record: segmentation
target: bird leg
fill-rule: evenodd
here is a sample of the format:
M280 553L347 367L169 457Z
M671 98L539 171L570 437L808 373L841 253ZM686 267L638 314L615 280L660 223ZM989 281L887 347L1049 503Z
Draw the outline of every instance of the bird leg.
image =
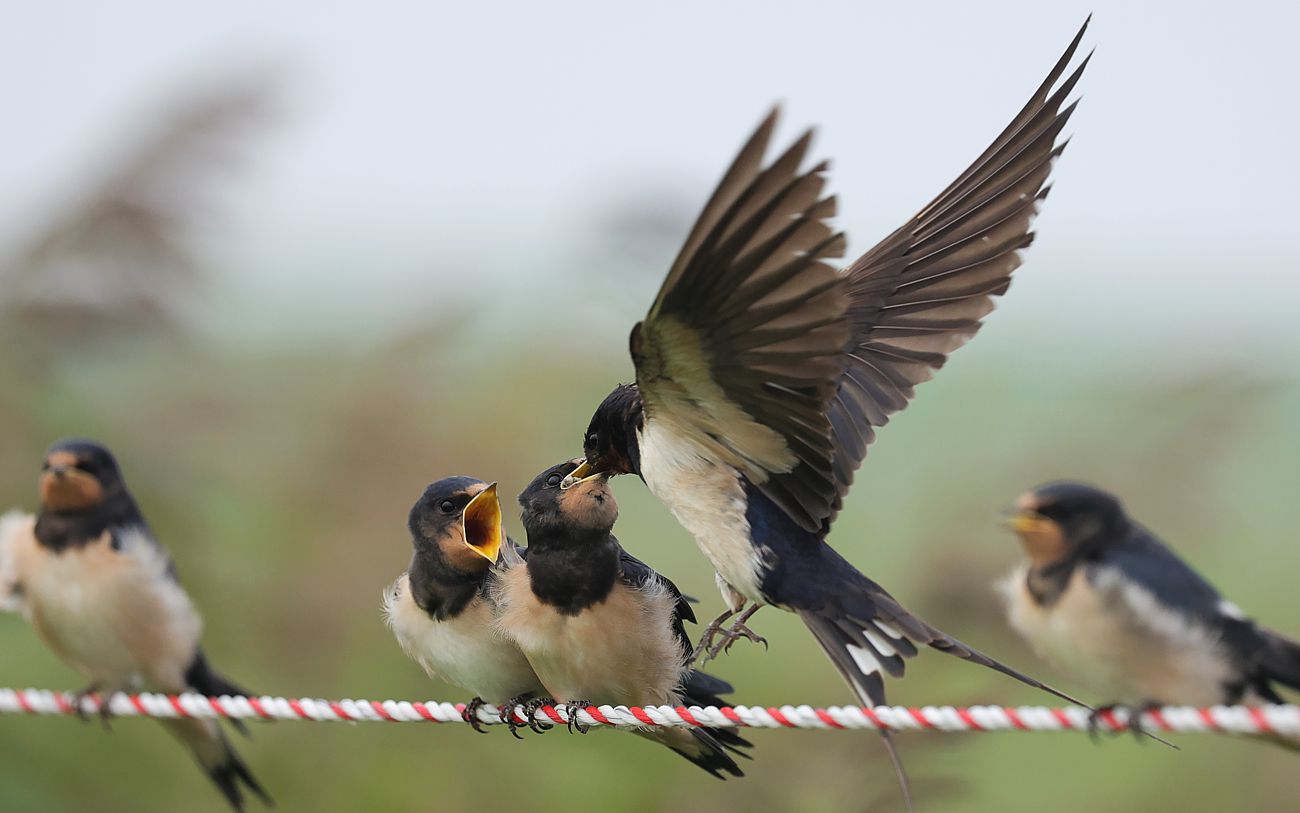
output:
M768 643L766 639L749 629L746 623L763 605L758 603L754 603L740 615L738 619L727 629L718 633L723 637L721 641L712 642L708 652L708 659L716 659L720 654L728 653L736 641L743 639L762 644L766 650Z
M501 723L506 724L511 734L518 739L524 739L518 734L518 729L521 724L516 721L516 712L520 711L523 704L532 697L531 691L511 698L501 707L500 712Z
M713 645L715 639L719 634L723 634L722 624L737 614L741 610L729 608L712 620L705 628L686 665L691 667L698 659L702 665L710 658L709 652Z
M462 719L475 731L479 733L489 733L482 726L481 722L478 718L478 712L483 706L488 704L483 698L476 696L465 706L462 712Z
M1162 743L1176 747L1147 730L1143 723L1143 715L1155 709L1161 708L1163 704L1157 701L1148 699L1134 707L1130 707L1127 725L1128 730L1132 733L1137 741L1145 743L1145 738L1150 738Z
M84 702L87 698L97 694L102 687L102 682L94 681L72 695L71 702L77 716L84 722L88 722L90 718L84 709ZM108 696L100 695L97 713L101 720L106 730L111 730L108 719L112 716L109 711Z
M585 711L588 707L594 705L589 701L581 700L583 701L569 701L563 705L567 715L567 723L569 732L573 733L575 729L581 734L586 734L590 730L591 726L582 723L578 720L577 715L579 711Z
M1091 711L1088 721L1088 733L1093 742L1098 742L1100 733L1104 730L1108 733L1117 734L1127 731L1140 741L1144 738L1151 739L1178 750L1177 746L1145 729L1142 723L1143 714L1162 705L1161 703L1148 700L1136 706L1114 703L1099 706ZM1120 731L1111 731L1102 727L1102 716L1121 709L1126 715L1126 722Z
M1102 732L1114 734L1119 732L1110 731L1109 727L1103 727L1102 719L1117 710L1126 709L1122 703L1109 703L1098 706L1091 711L1088 718L1088 733L1091 740L1095 743L1099 742Z
M545 706L549 705L554 706L555 702L553 698L535 697L522 704L522 710L527 720L528 727L536 733L543 733L553 728L553 724L538 721L535 716L537 711Z

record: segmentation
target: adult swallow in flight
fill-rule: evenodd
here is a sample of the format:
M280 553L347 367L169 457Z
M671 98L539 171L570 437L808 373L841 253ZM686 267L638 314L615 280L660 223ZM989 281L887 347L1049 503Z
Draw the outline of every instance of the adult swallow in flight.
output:
M41 512L35 517L12 511L0 521L0 546L6 607L21 611L47 646L91 681L78 697L97 691L104 697L119 691L197 692L209 696L249 694L213 670L200 646L201 618L178 580L173 563L151 531L125 483L114 456L102 444L74 438L58 442L47 451L40 479ZM270 799L214 721L190 718L160 721L190 752L235 810L243 810L245 788L270 805Z
M1020 496L1010 523L1025 549L1026 559L1002 586L1011 625L1046 660L1108 698L1139 709L1168 704L1206 707L1219 704L1283 703L1277 685L1300 689L1300 644L1259 625L1220 593L1149 531L1128 516L1118 498L1098 488L1074 482L1054 482Z
M1056 141L1076 105L1061 106L1080 78L1087 59L1055 89L1082 39L1086 23L1029 101L978 159L923 210L840 273L828 262L844 250L844 237L831 228L835 198L823 195L825 162L801 171L811 131L766 167L763 161L777 117L771 114L746 143L698 218L645 318L632 329L630 343L637 383L616 388L597 409L583 438L586 463L565 484L595 473L638 474L695 538L717 573L729 610L711 628L753 602L738 624L766 603L798 613L863 703L884 703L882 672L901 677L904 663L923 644L993 668L1040 688L1048 688L959 642L917 618L832 549L824 540L875 433L979 326L1019 263L1053 163L1064 147Z
M527 567L510 571L501 578L499 628L517 643L545 687L548 698L539 698L524 708L531 713L540 703L559 702L573 714L592 705L725 705L717 696L732 691L727 683L687 668L691 645L683 623L696 620L688 602L673 583L624 551L611 532L619 511L604 473L593 475L562 491L560 482L577 468L579 460L553 466L540 474L519 496L528 542ZM665 745L716 777L744 775L728 751L738 753L750 743L726 729L651 728L636 733Z
M476 714L485 702L509 710L544 691L525 656L510 638L498 632L495 624L494 587L504 572L513 567L523 570L519 549L503 532L496 485L467 477L448 477L429 485L410 511L408 525L415 550L409 569L385 592L383 608L387 621L403 650L432 677L451 683L476 695L465 710L465 720L481 732Z

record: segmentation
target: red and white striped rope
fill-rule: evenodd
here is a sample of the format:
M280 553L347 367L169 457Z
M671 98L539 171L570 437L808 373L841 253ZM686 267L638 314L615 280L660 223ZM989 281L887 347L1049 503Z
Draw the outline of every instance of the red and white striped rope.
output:
M972 731L1089 731L1089 711L1079 708L975 706L877 707L836 706L825 708L786 705L778 707L591 706L577 714L578 724L619 727L718 727ZM463 722L464 704L429 701L328 700L304 698L144 694L115 694L107 699L109 713L118 717L214 718L343 722ZM1293 705L1264 706L1165 707L1145 712L1141 724L1151 732L1261 734L1300 738L1300 707ZM0 714L91 715L99 713L101 698L93 695L82 697L79 711L73 694L34 689L19 690L0 688ZM544 706L535 712L537 722L564 725L569 721L567 709ZM1127 725L1127 714L1122 709L1100 715L1100 728L1121 732ZM501 723L497 710L487 705L478 711L479 721L488 725ZM527 720L518 713L515 720L522 724Z

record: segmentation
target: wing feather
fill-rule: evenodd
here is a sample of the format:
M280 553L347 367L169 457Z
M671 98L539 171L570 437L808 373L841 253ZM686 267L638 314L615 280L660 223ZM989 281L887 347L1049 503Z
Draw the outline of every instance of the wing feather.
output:
M825 525L833 519L879 427L911 400L916 385L930 378L951 353L977 333L983 317L993 309L993 298L1006 292L1012 272L1021 264L1020 252L1032 243L1031 224L1050 188L1047 183L1053 163L1066 145L1056 143L1078 102L1061 107L1078 82L1091 55L1061 82L1088 26L1086 22L1040 86L1000 135L953 183L908 222L845 269L854 334L848 345L848 363L828 407L834 447L833 471L838 495Z
M774 110L746 143L700 215L645 320L633 329L631 347L647 421L663 421L708 447L711 454L737 467L801 526L812 531L820 527L830 512L835 492L828 404L844 366L843 351L849 339L846 281L828 261L842 256L846 241L828 222L836 212L834 197L824 196L826 162L801 170L811 145L812 131L806 132L768 166L762 163L777 119Z

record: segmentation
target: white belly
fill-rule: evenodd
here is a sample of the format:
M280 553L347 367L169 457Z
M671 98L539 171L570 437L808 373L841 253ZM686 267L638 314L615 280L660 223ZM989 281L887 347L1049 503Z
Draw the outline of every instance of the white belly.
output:
M673 598L658 583L645 589L634 589L618 583L606 600L569 617L538 601L532 592L526 573L511 573L505 582L499 625L523 650L550 696L559 701L588 701L595 704L631 705L676 704L686 654L672 632Z
M500 705L512 698L540 690L541 686L526 658L513 643L496 630L492 609L486 601L477 598L456 618L440 621L430 618L411 598L407 576L403 575L385 594L384 609L389 625L403 650L432 677L446 681L495 705Z
M1101 568L1091 583L1082 567L1077 568L1061 597L1049 608L1038 607L1029 596L1025 582L1026 568L1021 566L1002 584L1010 623L1045 660L1099 694L1098 702L1142 702L1150 700L1173 704L1210 705L1224 701L1223 685L1233 678L1231 666L1216 637L1204 627L1160 606L1149 592L1124 581L1116 571Z
M28 619L55 652L104 689L151 688L175 691L184 687L183 674L196 652L202 624L183 589L167 574L167 558L151 541L126 533L120 552L110 549L106 535L102 542L56 554L43 554L37 566L22 572L22 586Z
M702 453L701 449L682 437L682 433L663 428L656 421L647 421L639 436L641 456L641 472L651 492L667 506L677 521L693 535L698 545L723 580L749 600L762 603L757 555L750 540L744 494L735 470L728 466L714 463Z

